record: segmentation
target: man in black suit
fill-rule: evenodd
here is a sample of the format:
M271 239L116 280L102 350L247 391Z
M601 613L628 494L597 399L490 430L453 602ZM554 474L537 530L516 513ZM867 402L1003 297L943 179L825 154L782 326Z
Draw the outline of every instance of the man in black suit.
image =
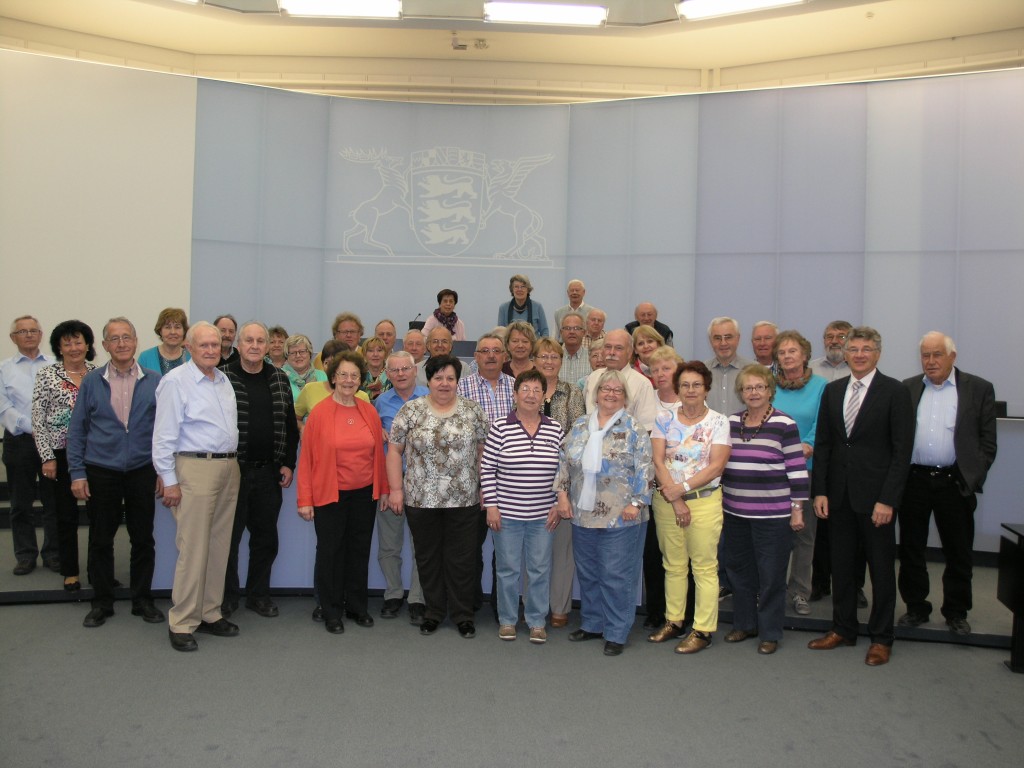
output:
M966 618L972 604L974 513L986 475L995 458L997 446L994 387L990 382L954 368L957 353L952 338L934 331L921 338L920 351L924 375L905 379L917 416L911 470L899 512L900 542L899 591L908 608L897 624L914 628L928 621L932 606L928 600L929 582L925 556L931 515L933 510L945 560L942 613L951 632L965 637L971 630Z
M833 627L826 635L809 643L810 649L831 650L841 645L854 646L858 636L856 569L858 540L863 543L870 573L873 595L868 625L871 642L865 661L871 667L887 663L891 653L896 598L894 509L901 500L907 476L914 436L914 422L909 390L898 381L876 370L881 351L881 337L875 329L863 325L848 332L844 351L852 375L834 381L825 387L819 411L815 445L815 471L813 475L814 510L819 518L830 520L833 576Z

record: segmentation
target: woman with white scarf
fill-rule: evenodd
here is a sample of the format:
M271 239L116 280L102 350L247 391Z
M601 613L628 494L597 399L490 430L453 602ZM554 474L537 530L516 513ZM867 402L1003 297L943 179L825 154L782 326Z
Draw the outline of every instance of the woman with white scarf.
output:
M573 524L573 548L581 601L581 627L570 634L569 639L574 642L604 638L604 655L615 656L621 654L634 620L643 540L653 477L651 442L646 430L625 411L628 395L624 379L618 371L609 369L599 379L595 388L596 406L593 413L579 418L563 442L559 470L554 486L558 496L558 513Z

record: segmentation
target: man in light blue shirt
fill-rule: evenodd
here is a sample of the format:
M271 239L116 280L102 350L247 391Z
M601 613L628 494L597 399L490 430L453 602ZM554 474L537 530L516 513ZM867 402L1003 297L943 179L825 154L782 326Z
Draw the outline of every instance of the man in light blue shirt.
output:
M12 321L10 337L19 350L14 356L0 362L0 422L4 428L3 457L10 493L10 523L16 563L13 575L25 575L34 570L40 552L32 518L32 506L37 491L43 507L44 538L41 551L43 564L51 570L60 573L60 562L57 553L56 515L51 483L40 483L41 461L34 442L31 418L32 394L37 371L53 363L53 359L39 350L43 337L41 326L36 318L25 315Z
M185 344L193 359L164 376L159 383L153 441L153 462L163 486L163 504L172 510L177 524L176 543L179 551L172 590L173 606L168 615L170 642L175 651L193 651L199 648L193 635L194 631L224 637L237 636L239 629L220 614L239 484L237 408L234 389L225 374L217 368L221 360L221 334L214 325L201 320L189 329Z
M402 553L406 524L405 517L384 508L377 511L378 562L386 581L386 586L381 614L382 618L396 618L405 596L402 575ZM417 366L413 357L408 351L393 352L387 359L386 371L393 388L382 393L373 403L381 419L385 435L385 450L388 433L397 413L406 403L428 394L429 388L416 384ZM418 626L424 617L425 605L413 548L409 545L412 562L408 606L410 623Z

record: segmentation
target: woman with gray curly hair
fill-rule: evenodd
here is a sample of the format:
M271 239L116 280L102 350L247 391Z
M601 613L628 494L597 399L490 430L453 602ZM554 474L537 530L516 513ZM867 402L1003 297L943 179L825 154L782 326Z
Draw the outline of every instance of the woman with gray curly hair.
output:
M517 273L510 278L509 285L511 300L500 305L498 311L497 324L508 326L517 321L525 322L533 326L535 333L535 337L544 337L549 335L549 330L543 306L531 298L533 287L528 277Z

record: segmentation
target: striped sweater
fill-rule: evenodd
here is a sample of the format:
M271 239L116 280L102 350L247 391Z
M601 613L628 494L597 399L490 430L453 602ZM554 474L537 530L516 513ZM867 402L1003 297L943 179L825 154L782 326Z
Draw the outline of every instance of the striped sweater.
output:
M481 487L485 506L497 506L502 517L518 520L534 520L544 518L556 501L556 495L552 488L559 464L559 450L562 434L561 424L542 415L537 432L531 437L522 426L514 410L505 418L492 423L487 436L481 461Z
M791 417L776 409L752 439L752 428L746 428L744 435L749 440L745 441L740 436L742 413L730 415L731 454L722 477L724 512L749 519L789 518L791 501L802 501L808 499L808 476L797 425Z

